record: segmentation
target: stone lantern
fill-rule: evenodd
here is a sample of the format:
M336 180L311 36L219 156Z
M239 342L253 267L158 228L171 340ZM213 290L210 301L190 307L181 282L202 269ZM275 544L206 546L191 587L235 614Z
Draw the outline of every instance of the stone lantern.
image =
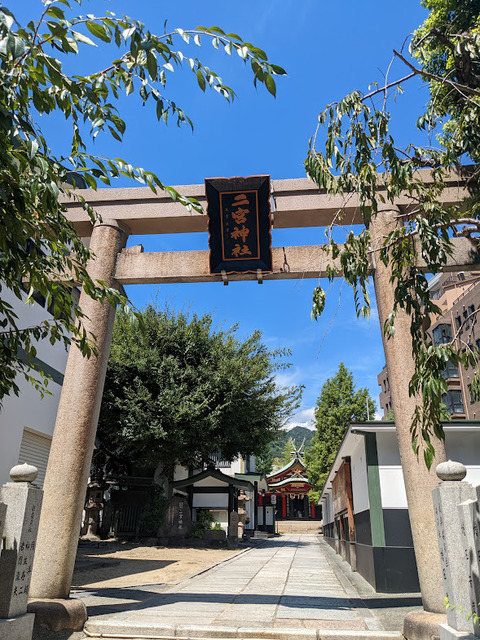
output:
M245 507L247 502L252 499L246 495L243 489L241 489L238 498L238 538L240 541L243 537L244 533L245 519L247 515L247 511Z
M100 517L100 512L104 506L103 498L104 490L109 486L102 482L102 474L95 474L88 485L87 489L86 502L84 507L85 515L84 524L82 528L81 535L82 539L98 539L97 533Z

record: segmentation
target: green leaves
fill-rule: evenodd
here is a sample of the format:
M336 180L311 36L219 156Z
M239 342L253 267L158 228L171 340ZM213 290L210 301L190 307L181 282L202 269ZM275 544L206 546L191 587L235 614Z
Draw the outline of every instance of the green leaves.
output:
M322 388L315 407L315 424L316 430L312 443L312 447L306 451L305 460L309 478L313 483L317 491L321 491L322 489L348 426L352 421L363 422L375 415L375 404L370 397L366 388L356 389L352 374L343 363L340 363L338 370L332 378L327 379Z
M91 21L87 21L85 24L90 33L101 40L108 43L111 41L111 34L109 29L103 24Z
M131 323L123 313L117 314L98 432L100 446L96 458L97 462L123 472L136 465L170 468L176 464L197 465L207 461L212 453L221 451L223 459L232 460L238 453L251 454L262 452L298 403L300 391L297 387L278 389L275 384L274 373L280 364L281 355L265 348L258 332L242 341L237 338L235 328L224 331L213 331L213 318L209 315L200 317L156 309L150 305L140 315L141 323Z
M8 35L0 40L0 56L4 56L8 58L16 59L21 57L25 51L25 47L24 43L22 39L12 34L8 34Z
M200 69L198 69L197 72L197 80L200 87L202 91L205 91L206 86L206 82L204 77Z
M312 320L318 320L322 314L324 310L326 299L326 295L324 290L320 286L314 287L313 296L311 316Z

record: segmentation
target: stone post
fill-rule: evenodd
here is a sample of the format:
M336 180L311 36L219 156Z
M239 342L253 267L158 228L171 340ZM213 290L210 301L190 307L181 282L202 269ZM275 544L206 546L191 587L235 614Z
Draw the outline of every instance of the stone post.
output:
M95 336L98 355L86 359L75 345L71 346L60 400L44 486L44 502L41 517L30 596L34 599L66 599L69 595L87 485L90 469L113 328L115 309L106 302L102 303L92 300L83 290L80 297L80 306L85 314L84 325L87 331ZM87 267L91 277L102 281L108 286L115 286L114 275L117 256L126 243L127 233L115 220L106 220L96 224L92 233L90 247L94 255ZM79 600L56 603L54 609L58 612L60 603L64 608L65 620L63 629L81 628L86 617L85 607L82 615L77 611ZM42 604L42 612L49 608Z
M10 473L12 483L6 483L0 490L0 499L7 507L4 523L3 542L0 558L0 638L12 640L30 640L33 632L34 617L33 613L27 613L29 586L31 579L43 491L31 484L37 478L38 470L30 465L25 464L14 467Z
M2 538L5 525L6 512L7 506L6 504L0 502L0 541ZM1 552L1 546L0 548L0 554Z
M395 322L395 336L388 339L382 330L386 321L393 308L394 296L391 280L391 268L384 265L375 251L373 258L375 268L374 281L375 291L395 418L396 431L403 473L413 540L423 603L425 611L445 613L439 553L432 553L432 543L436 538L434 513L431 493L438 481L434 471L435 465L446 460L444 442L433 439L436 455L430 471L426 468L421 451L418 459L412 448L410 428L417 399L409 396L409 383L414 371L414 367L410 329L410 317L399 309ZM372 249L379 249L385 236L395 227L397 211L380 212L371 219L370 230L372 237Z
M238 545L238 533L239 515L237 511L234 510L229 513L228 534L227 543L229 548L236 548Z
M466 632L462 637L468 637L474 630L473 621L469 620L463 611L468 609L472 601L471 589L467 578L470 559L467 549L472 546L473 542L467 541L468 534L473 535L473 525L465 523L465 516L459 508L459 504L465 501L471 503L476 497L475 489L470 483L462 481L466 474L466 470L463 464L450 461L437 465L436 474L442 481L432 492L442 572L444 594L448 599L449 604L455 606L447 608L447 625L441 625L444 637L454 639L456 635L446 635L448 630ZM476 602L472 611L476 611Z

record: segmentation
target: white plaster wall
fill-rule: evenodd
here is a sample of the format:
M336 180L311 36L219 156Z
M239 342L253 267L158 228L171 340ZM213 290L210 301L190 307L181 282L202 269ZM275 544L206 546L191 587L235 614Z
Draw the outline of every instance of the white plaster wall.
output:
M228 532L228 511L223 510L221 511L213 511L211 512L214 518L214 522L218 522L221 524L222 528L225 532Z
M327 494L325 499L323 503L322 516L323 523L324 525L332 523L334 521L333 506L332 494Z
M467 469L467 475L465 480L476 486L480 485L480 432L470 431L457 432L449 430L446 434L445 444L446 448L447 458L463 463Z
M20 328L24 328L39 325L42 321L53 318L46 310L37 303L27 304L17 298L9 291L2 290L2 298L13 306L18 318L17 324ZM62 373L64 372L68 354L61 342L51 345L48 340L42 340L35 343L37 350L37 357ZM26 293L23 298L26 299Z
M193 496L193 502L192 504L193 508L223 508L228 509L228 493L202 493L198 494L194 493Z
M202 487L226 487L229 485L226 485L226 481L209 476L195 482L195 486Z
M402 471L395 432L377 433L377 443L382 503L382 508L407 508L407 502ZM449 459L461 462L466 466L467 470L466 480L475 486L480 485L480 432L474 431L464 431L459 429L458 433L450 430L446 432L446 452Z
M386 432L376 433L378 460L379 467L389 466L399 466L401 463L398 447L396 433L394 430Z
M395 430L376 434L380 484L382 501L382 508L387 509L403 509L407 508L407 502L402 470L396 435Z
M231 463L230 468L220 469L221 472L232 476L236 473L244 473L244 463L242 458L238 457Z
M407 501L405 489L402 469L400 465L384 466L379 468L380 485L381 489L382 504L382 508L387 509L403 509L407 508Z
M254 499L253 492L246 492L246 495L252 499L245 503L245 509L247 513L247 517L250 519L250 523L245 523L245 529L253 529L254 525L254 511L255 503Z
M352 481L353 507L354 513L359 513L369 509L368 486L367 479L365 455L365 445L363 436L354 436L357 441L351 453L351 469Z
M28 427L45 435L52 436L61 392L61 386L50 380L47 387L52 395L45 395L43 399L38 391L19 374L16 380L20 390L18 397L13 394L5 398L0 409L0 436L1 440L0 455L0 485L9 481L10 468L18 463L18 458L24 427ZM35 302L31 305L26 305L17 299L10 292L6 291L1 293L6 300L12 304L19 318L18 326L23 327L35 325L42 321L51 317L44 308ZM58 343L52 345L46 340L37 343L37 357L64 374L68 354L62 344Z

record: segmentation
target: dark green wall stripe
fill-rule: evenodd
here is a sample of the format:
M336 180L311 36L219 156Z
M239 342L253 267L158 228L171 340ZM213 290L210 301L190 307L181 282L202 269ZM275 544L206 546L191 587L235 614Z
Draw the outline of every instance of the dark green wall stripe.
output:
M385 534L382 505L380 481L379 475L378 460L377 442L375 433L364 433L365 441L367 476L368 491L370 507L370 519L372 538L372 547L385 547Z
M36 370L40 370L46 375L59 385L63 385L64 375L57 370L46 363L40 359L35 357L30 359L22 348L19 348L17 354L20 359L25 362L29 364L32 368Z

